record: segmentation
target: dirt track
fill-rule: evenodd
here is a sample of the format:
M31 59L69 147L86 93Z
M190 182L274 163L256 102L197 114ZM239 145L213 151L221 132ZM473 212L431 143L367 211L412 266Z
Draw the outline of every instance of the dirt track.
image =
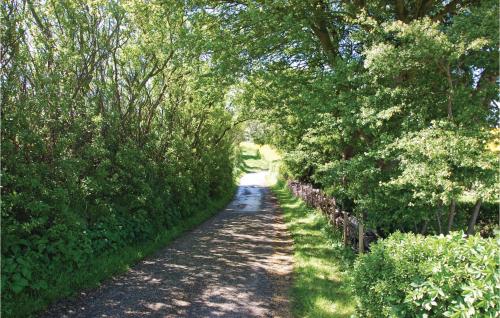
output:
M40 317L246 317L289 317L288 291L291 280L292 261L291 250L291 242L276 206L276 202L268 188L264 186L264 172L246 174L243 178L235 199L227 208L194 230L185 234L155 255L139 263L128 272L105 283L98 289L85 293L75 300L66 300L55 304Z

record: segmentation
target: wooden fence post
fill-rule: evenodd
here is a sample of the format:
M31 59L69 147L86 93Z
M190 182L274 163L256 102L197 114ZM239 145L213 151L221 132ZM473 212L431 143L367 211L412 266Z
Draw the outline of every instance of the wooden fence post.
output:
M343 239L344 247L347 247L348 245L348 221L347 212L345 211L343 211Z

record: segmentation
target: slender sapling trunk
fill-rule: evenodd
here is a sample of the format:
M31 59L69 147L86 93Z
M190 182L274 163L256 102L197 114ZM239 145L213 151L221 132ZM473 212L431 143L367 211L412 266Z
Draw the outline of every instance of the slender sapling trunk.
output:
M480 208L482 203L482 199L480 197L476 202L475 206L474 207L473 212L469 221L467 232L467 235L473 235L474 233L474 228L477 220L478 214L479 216Z
M451 231L454 219L456 212L456 203L455 199L452 199L450 206L448 217L448 223L447 230L445 234L449 234L450 230Z

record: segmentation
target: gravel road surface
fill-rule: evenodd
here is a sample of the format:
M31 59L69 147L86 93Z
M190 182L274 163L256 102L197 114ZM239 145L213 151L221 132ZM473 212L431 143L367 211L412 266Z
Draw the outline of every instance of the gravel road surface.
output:
M249 173L242 177L235 199L221 212L195 229L185 234L173 242L168 247L139 263L126 273L111 279L104 283L100 288L82 293L76 299L57 302L39 317L222 317L289 317L288 289L291 283L292 259L292 243L277 207L276 199L265 185L265 172Z

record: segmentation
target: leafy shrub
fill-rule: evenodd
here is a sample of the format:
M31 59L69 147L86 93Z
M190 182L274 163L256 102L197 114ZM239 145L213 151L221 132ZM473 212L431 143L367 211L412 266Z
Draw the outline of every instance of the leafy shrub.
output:
M373 245L370 253L362 256L356 262L353 275L353 287L358 299L358 313L364 317L498 317L498 305L500 301L500 275L498 269L498 238L485 239L478 236L465 237L460 231L447 236L431 236L425 237L420 235L396 233Z

